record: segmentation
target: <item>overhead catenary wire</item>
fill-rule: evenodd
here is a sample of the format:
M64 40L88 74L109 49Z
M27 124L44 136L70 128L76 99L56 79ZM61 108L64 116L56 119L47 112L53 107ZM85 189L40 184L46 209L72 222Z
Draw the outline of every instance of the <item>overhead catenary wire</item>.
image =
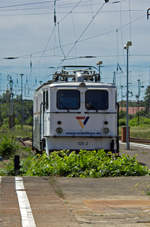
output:
M61 44L60 32L60 28L59 27L61 22L62 24L62 20L63 21L68 17L66 16L70 15L73 11L74 10L79 6L82 1L83 0L79 0L73 7L66 15L63 15L65 16L61 18L57 24L58 26L58 38L60 49L64 57L65 58L66 58L63 48Z
M96 12L90 21L81 33L79 37L78 36L78 40L77 38L74 43L73 44L73 45L70 49L67 54L68 57L72 51L77 44L80 40L82 36L83 36L90 26L95 19L96 17L102 9L106 3L103 3Z
M51 40L54 34L55 26L53 26L53 27L48 38L48 40L44 48L40 57L40 58L43 57L43 56L45 53L49 44L49 43ZM32 53L32 55L33 55L33 54Z
M16 4L8 5L0 6L0 9L9 8L18 7L23 6L36 5L47 3L51 2L49 1L42 1L38 2L32 2L28 3Z
M24 1L24 3L12 4L0 6L0 8L4 9L5 8L11 8L23 6L37 5L46 4L53 3L54 1L55 0L51 0L47 1L44 1L30 2L25 3ZM63 0L57 0L57 2L63 2ZM1 1L0 3L2 3ZM64 6L64 3L63 4Z
M65 57L65 54L61 44L60 31L59 24L62 23L63 20L66 19L67 16L76 8L77 8L82 1L83 0L78 1L73 7L71 10L72 11L67 12L67 13L64 17L60 19L61 20L57 22L56 11L56 0L54 0L54 26L52 31L49 37L46 45L41 56L42 57L46 51L49 43L51 39L53 34L55 33L55 41L56 39L56 34L55 30L57 24L58 26L58 37L59 47L64 57ZM55 48L52 49L55 50Z
M47 1L42 1L32 2L18 3L15 1L16 4L10 4L0 6L0 10L2 10L0 16L9 16L26 15L41 15L48 14L52 11L52 7L50 7L50 3L53 3L54 1L55 0L51 0ZM61 0L57 0L57 1L59 4L59 9L67 9L67 7L72 7L70 6L74 5L74 2ZM36 12L31 13L27 13L25 14L20 12L25 10L40 10L41 13L34 13ZM7 15L4 13L11 11L18 11L19 9L20 13L19 14ZM90 0L82 0L82 7L87 7L87 1L89 6L90 3L88 1ZM92 6L100 5L98 4L100 3L96 0L92 0L91 5ZM131 11L143 11L138 9L136 10L131 10L131 8L130 6L128 10L124 10L124 12L128 11L129 13L130 15L131 13ZM107 12L109 13L113 12L117 12L117 10L110 10L106 11L103 11L103 13ZM71 12L74 13L89 13L86 11L84 12ZM66 14L66 12L59 12L58 10L57 15L58 13L62 13ZM120 1L120 5L122 2L124 1ZM1 2L0 4L2 4L2 0ZM130 0L128 1L132 2ZM12 1L10 2L12 3ZM6 2L4 3L6 4ZM131 4L130 2L129 4ZM35 5L35 9L34 8ZM42 13L41 11L42 9ZM23 8L20 8L21 7Z
M53 36L54 27L53 27L49 37L46 45L45 46L44 50L40 50L32 52L28 54L20 55L17 56L17 58L29 58L31 54L33 59L35 57L41 57L39 58L46 57L43 55L47 52L54 50L54 48L55 47L48 49L47 48L49 43L52 37L50 36ZM105 32L103 32L99 34L87 37L78 41L80 44L80 42L84 42L91 39L95 39L103 36L110 35L112 33L116 32L115 28L113 29L111 29ZM126 28L129 24L130 23L134 23L144 18L145 18L145 14L144 16L140 16L134 19L130 22L123 25L121 24L117 29L121 31ZM74 43L72 42L67 42L69 43L64 43L62 46L62 47L66 47L71 45ZM145 56L149 57L150 55L148 54L138 54L133 56ZM58 55L51 55L53 58L54 56L63 57L61 56L57 54ZM59 44L55 49L60 49L60 48ZM5 56L1 58L0 61L5 61L3 60ZM119 56L125 56L123 51L122 50L122 55ZM124 44L122 39L122 41L122 47ZM39 54L40 54L40 56L35 56ZM115 56L114 54L113 56Z
M41 6L43 7L38 8L40 7L24 8L8 9L4 10L6 9L0 9L0 14L1 12L0 16L10 16L27 15L39 15L44 14L46 15L54 11L50 8L49 10L47 6ZM91 14L91 11L76 11L74 12L70 10L69 13L70 15L70 13L75 14ZM115 10L104 10L100 13L104 14L107 13L111 14L109 13L118 13L121 11ZM33 11L31 10L35 11L33 10L39 10L39 13L38 12L36 13L37 12L29 13L21 13L21 11ZM68 14L68 11L57 11L57 14L66 14L64 15ZM132 12L143 12L144 14L145 10L129 10ZM20 11L20 15L18 12L18 14L14 13L16 14L5 14L8 12L17 12L15 11ZM126 13L130 11L128 10L121 10L122 13ZM40 12L42 10L47 10L44 12Z
M68 44L68 46L73 44L75 42L72 42L72 44L69 44L69 42L65 44L64 40L65 41L64 39L62 43L62 41L63 35L62 37L60 32L59 35L60 33L60 37L57 38L60 38L60 42L59 45L57 45L53 47L48 48L48 44L46 49L44 53L44 55L43 53L41 57L47 57L49 56L45 56L45 53L49 53L47 52L55 49L56 51L59 47L60 50L60 45L64 52L65 52L66 49L65 48ZM102 35L98 34L96 36L98 37L94 37L94 35L90 37L81 37L81 38L78 42L78 43L83 42L87 40L89 39L87 38L93 39L93 40L100 37ZM61 50L61 53L59 57L68 58L63 53ZM125 27L120 26L120 30L117 32L123 31L124 28L125 30ZM58 30L59 28L61 33L61 22L60 22ZM110 32L114 33L115 31L115 29L111 29L113 30ZM51 10L51 7L48 9L50 13ZM63 6L61 7L65 10L63 11L66 11L66 8L63 8ZM74 13L78 13L74 11L73 10L72 14ZM38 56L34 56L34 54L33 53L33 58L36 57ZM65 1L61 1L62 4ZM129 22L129 27L130 25L130 20ZM58 50L57 52L57 57L58 55ZM57 14L59 13L57 10ZM104 57L108 57L107 56L104 56ZM101 12L104 13L104 11ZM122 24L123 26L125 25L123 24ZM38 52L41 53L41 52L42 51ZM71 13L70 11L70 13L69 16ZM110 34L112 33L107 33ZM50 55L53 56L55 55ZM109 57L110 57L112 56L108 56ZM104 35L106 35L105 33ZM122 56L121 54L120 56ZM122 11L123 13L123 10ZM62 53L62 56L61 55ZM71 54L70 55L71 57Z
M77 33L76 20L76 16L75 18L73 14L71 14L72 28L73 31L72 34L73 39L75 37L77 37L78 31ZM74 51L75 56L77 57L78 55L78 48L77 45ZM76 59L75 62L75 64L78 64L78 59Z
M24 6L32 5L47 4L52 3L53 5L54 1L54 0L47 0L43 1L38 1L30 2L30 1L28 2L20 3L20 0L19 3L14 3L13 5L11 0L11 4L6 5L0 5L0 8L10 8ZM72 2L69 0L66 1L62 0L58 0L56 1L60 3L60 6L65 7L63 6L73 7L71 6L75 4L75 3L73 0ZM88 0L82 0L83 4L82 2L82 6L87 6L87 1L90 1ZM96 5L99 5L99 1L95 0L91 0L93 1L92 3L92 5L94 1L98 2L94 4ZM0 3L1 4L2 4L2 0ZM6 4L6 0L5 3ZM62 2L62 6L61 4Z
M123 56L124 66L125 64L125 56L123 48L124 46L123 34L123 30L121 29L120 30L121 39L122 49ZM122 1L120 4L120 28L123 28L122 27Z
M58 6L60 7L58 8L66 8L66 6L70 7L75 4L73 3L69 3L65 4L63 0L50 0L48 1L31 2L25 3L14 4L4 5L0 6L0 9L4 9L2 10L6 9L6 10L10 8L11 10L11 7L13 11L13 8L18 8L19 10L19 7L24 7L28 6L27 7L29 6L40 5L38 6L46 4L50 5L48 4L50 3L54 3L54 1L61 2L63 2L63 4ZM87 0L82 0L82 2L85 2L82 6L86 6L87 5L86 2Z
M88 40L98 38L98 37L108 35L115 32L117 30L114 29L112 29L106 32L102 33L92 36L90 36L86 38L77 40L77 43L76 44L80 42L84 42ZM142 18L144 18L144 16L139 16L141 17L138 17L132 20L132 21L120 26L119 28L118 26L118 31L121 30L121 31L131 23L133 23L141 19ZM67 44L63 44L66 46L68 46L72 44L71 42ZM123 55L124 57L124 52ZM67 55L66 58L68 55L67 53Z
M132 24L133 23L129 23L129 40L132 40ZM127 0L129 1L129 22L131 22L132 19L131 14L131 0Z
M66 57L65 54L65 53L61 44L60 31L59 26L59 22L57 23L58 27L58 36L59 46L64 58Z
M60 23L66 19L68 15L72 14L75 9L80 5L83 0L79 0L71 9L69 12L68 12L60 19L58 23Z

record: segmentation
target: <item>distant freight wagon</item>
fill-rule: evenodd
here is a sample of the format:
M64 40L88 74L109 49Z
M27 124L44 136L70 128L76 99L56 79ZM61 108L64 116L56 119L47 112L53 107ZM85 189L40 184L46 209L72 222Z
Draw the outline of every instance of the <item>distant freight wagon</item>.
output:
M111 84L104 84L100 82L100 76L95 67L91 66L63 66L61 70L56 72L53 76L53 79L42 85L35 91L34 99L33 120L33 148L39 151L45 150L48 155L51 151L64 149L65 150L81 150L79 149L94 150L103 149L106 151L119 152L118 117L118 109L116 97L116 87Z

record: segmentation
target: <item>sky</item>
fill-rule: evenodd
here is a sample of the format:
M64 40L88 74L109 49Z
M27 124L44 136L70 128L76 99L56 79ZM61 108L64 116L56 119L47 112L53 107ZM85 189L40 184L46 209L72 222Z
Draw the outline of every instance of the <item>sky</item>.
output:
M147 9L150 14L150 0L109 0L106 4L105 0L51 0L47 1L43 0L0 0L0 94L9 88L9 80L13 79L13 89L14 95L20 94L21 90L21 78L20 74L23 74L23 98L32 98L35 89L42 83L50 79L52 74L58 66L71 64L76 65L91 65L96 66L97 61L104 61L101 70L101 81L110 83L115 82L118 89L118 100L125 99L126 93L126 63L127 53L124 47L128 41L132 41L132 45L129 49L129 85L130 99L135 101L138 94L142 100L144 96L145 90L150 83L150 16L147 19ZM91 59L86 57L91 55Z

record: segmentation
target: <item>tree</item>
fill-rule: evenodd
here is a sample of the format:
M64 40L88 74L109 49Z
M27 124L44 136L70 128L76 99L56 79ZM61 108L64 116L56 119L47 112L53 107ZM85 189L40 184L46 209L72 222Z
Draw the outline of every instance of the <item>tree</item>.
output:
M149 114L150 112L150 86L148 86L146 90L144 100L145 106L145 110L146 114Z
M1 96L0 94L0 126L7 123L8 126L8 119L11 124L10 126L11 126L15 125L11 123L15 123L20 124L22 123L22 106L20 100L20 96L18 96L15 98L13 98L13 113L14 114L10 115L10 93L8 89L5 94L4 92ZM33 106L33 101L31 100L23 100L23 114L24 114L23 118L24 122L23 123L28 125L32 125Z

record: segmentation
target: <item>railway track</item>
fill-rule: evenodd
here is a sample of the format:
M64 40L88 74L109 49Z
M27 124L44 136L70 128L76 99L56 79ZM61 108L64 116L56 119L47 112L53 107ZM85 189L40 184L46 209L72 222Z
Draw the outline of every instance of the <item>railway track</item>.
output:
M24 146L28 147L32 147L32 139L29 137L24 138L20 137L18 137L17 140Z
M130 142L132 142L144 144L150 144L150 139L144 139L140 138L142 139L130 137Z
M130 137L130 142L132 142L140 144L145 144L150 145L150 139L144 139L140 138L142 139L138 138ZM19 141L23 146L32 147L32 139L28 137L26 138L20 138L22 137L16 139L20 140Z

